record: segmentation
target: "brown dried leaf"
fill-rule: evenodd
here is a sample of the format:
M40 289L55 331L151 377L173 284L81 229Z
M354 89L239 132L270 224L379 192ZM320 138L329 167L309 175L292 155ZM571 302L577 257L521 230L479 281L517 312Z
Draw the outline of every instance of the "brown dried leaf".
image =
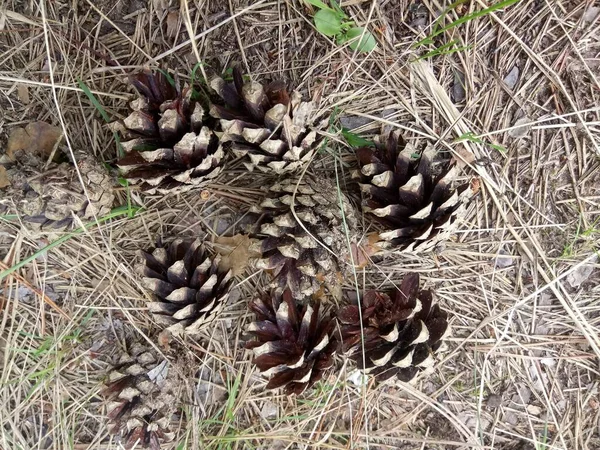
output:
M16 152L21 151L38 154L46 156L50 156L54 148L62 137L62 130L45 122L33 122L28 124L25 128L17 128L13 129L8 140L6 155L10 158L14 160Z
M30 98L29 93L28 86L24 84L17 84L17 95L19 99L22 103L26 105L30 103Z
M453 159L456 163L459 168L461 168L468 164L472 164L475 160L475 156L472 151L463 144L458 146L455 149L456 156Z
M478 177L474 177L470 182L470 187L473 194L474 195L475 195L480 191L481 187L481 181Z
M232 270L234 276L242 274L249 264L249 259L260 257L259 253L251 251L250 247L253 241L249 236L240 234L230 237L221 236L216 239L214 246L215 249L222 257L218 267L222 270Z
M6 168L2 165L0 165L0 189L11 185Z
M166 33L168 37L175 37L177 32L179 20L179 11L175 10L168 13L166 20L167 28Z
M367 243L362 243L358 245L354 243L351 244L352 257L356 268L361 269L371 265L371 257L382 251L381 243L381 239L378 233L371 233L368 237Z

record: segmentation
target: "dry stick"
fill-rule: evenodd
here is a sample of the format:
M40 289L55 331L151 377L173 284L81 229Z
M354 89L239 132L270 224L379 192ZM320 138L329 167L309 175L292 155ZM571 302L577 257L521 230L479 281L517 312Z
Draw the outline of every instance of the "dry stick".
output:
M245 67L248 73L252 73L251 67L249 66L245 51L244 52L244 47L239 30L239 28L235 19L232 20L234 30L242 58ZM232 0L229 0L229 8L232 14L234 10Z
M36 86L48 87L52 87L51 83L40 82L38 81L4 76L0 76L0 81L6 81L14 83L26 84ZM89 91L95 95L104 96L117 99L123 100L127 100L130 98L128 96L115 94L92 90ZM79 92L84 92L82 88L77 87L54 84L54 88L59 89L72 91ZM106 69L112 70L116 69L115 67L111 67ZM133 67L139 67L138 65Z
M68 320L70 321L71 317L43 292L39 289L34 286L30 283L23 277L14 271L13 273L9 275L9 276L14 278L26 286L38 295L42 300ZM6 270L10 268L9 266L4 263L5 262L0 261L0 268Z
M184 16L184 23L189 36L194 36L194 30L192 26L190 13L189 9L188 0L184 0L181 4L181 9L183 9L185 13ZM192 47L193 52L197 63L201 63L202 61L196 40L198 39L196 38L191 39ZM205 72L203 64L199 64L199 67L205 80L208 80L207 75Z

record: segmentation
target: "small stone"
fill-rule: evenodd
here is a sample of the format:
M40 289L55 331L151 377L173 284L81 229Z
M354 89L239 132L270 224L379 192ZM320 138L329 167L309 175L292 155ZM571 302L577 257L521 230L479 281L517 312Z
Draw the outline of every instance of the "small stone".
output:
M364 126L373 122L372 119L360 116L344 116L339 118L341 126L350 130Z
M592 6L591 6L587 8L582 17L583 22L592 22L597 18L600 13L600 7Z
M502 404L502 396L500 395L494 394L490 394L487 399L486 402L487 406L494 409L498 408L503 405Z
M578 288L582 284L590 277L595 269L596 264L598 260L598 256L594 255L590 262L582 265L572 272L567 275L566 279L570 286L574 288Z
M265 401L261 409L260 414L262 418L267 419L272 419L277 417L279 409L277 405L274 403L270 401Z
M465 74L459 71L454 71L454 80L452 88L452 95L454 103L461 103L465 100L466 96L465 85Z
M348 376L347 380L351 382L356 386L363 386L367 384L368 382L368 376L361 372L362 371L355 370Z
M514 66L503 80L506 85L511 89L514 89L519 79L519 68L516 66Z
M511 137L518 139L526 137L530 131L531 125L525 125L531 122L530 118L526 116L523 116L516 121L513 126L508 133Z
M514 264L514 260L510 254L501 248L498 252L498 255L495 260L495 268L497 268L501 269L510 267Z

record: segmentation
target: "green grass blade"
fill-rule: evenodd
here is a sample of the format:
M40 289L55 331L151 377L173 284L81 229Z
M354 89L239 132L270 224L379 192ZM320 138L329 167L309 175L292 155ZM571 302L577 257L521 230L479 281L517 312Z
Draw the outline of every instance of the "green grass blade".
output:
M321 1L319 0L303 0L307 3L321 9L330 10L335 12L336 11Z
M162 73L165 77L171 86L177 88L175 81L171 75L166 71L162 69L158 69L158 71Z
M452 45L456 44L458 42L455 40L449 43L439 47L425 54L417 59L420 60L436 56L449 55L461 51L470 49L474 46L470 45L453 48L452 49Z
M368 140L355 133L351 132L348 128L343 127L341 131L344 138L349 145L354 148L375 146L375 144L372 140Z
M517 3L522 0L503 0L487 8L462 17L440 29L434 31L424 39L416 43L413 47L417 47L431 43L433 38L447 31L471 20L481 17Z
M136 214L141 208L133 208L126 206L113 209L108 215L101 218L99 218L97 222L90 222L68 234L52 242L45 247L6 270L0 272L0 280L15 272L41 255L46 252L61 245L76 236L82 233L95 225L99 225L107 221L120 216L125 215L129 216L132 210L134 210Z
M78 78L77 81L79 86L88 98L93 105L99 112L104 120L108 123L110 122L110 117L106 111L91 91L87 86L82 80Z

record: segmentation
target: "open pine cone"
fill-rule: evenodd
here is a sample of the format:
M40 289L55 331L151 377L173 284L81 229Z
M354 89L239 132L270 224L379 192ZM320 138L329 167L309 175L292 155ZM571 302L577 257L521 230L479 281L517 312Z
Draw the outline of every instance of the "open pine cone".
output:
M154 294L155 300L149 304L149 309L158 323L165 326L170 332L196 334L217 317L226 303L233 280L231 271L219 270L219 257L213 258L209 255L200 240L188 241L177 239L167 246L154 249L149 252L141 252L144 258L143 273L143 285Z
M80 176L72 163L57 163L51 162L47 165L47 161L33 154L20 152L15 155L16 161L7 160L0 164L0 168L5 174L9 184L0 188L0 215L9 214L19 214L20 218L34 227L44 230L63 230L73 227L75 215L83 221L93 220L109 213L114 202L113 179L103 166L91 156L83 152L76 152L75 157Z
M151 194L156 192L163 193L174 191L180 192L206 184L220 173L224 153L218 138L211 128L204 121L204 110L200 104L192 99L192 91L189 87L181 91L178 85L174 87L162 72L143 72L130 77L131 82L139 93L141 97L131 103L132 113L121 123L115 124L114 128L123 135L122 147L128 153L116 163L131 184L139 184L142 190Z
M264 237L253 249L263 254L256 267L273 271L274 286L282 290L288 286L295 298L303 298L319 291L323 282L331 287L339 285L348 267L349 259L348 240L353 241L358 222L354 209L344 194L340 192L334 183L325 178L316 178L306 175L299 181L299 177L292 177L270 186L267 196L255 211L262 213L260 232Z
M334 333L335 322L332 318L319 316L319 303L309 303L301 307L294 299L290 290L286 289L281 293L275 291L270 294L264 294L250 303L249 307L256 315L257 321L251 324L248 330L256 339L247 343L246 348L252 349L255 357L254 362L262 373L269 378L267 389L283 387L287 394L300 394L320 380L327 369L333 365L333 356L338 346Z
M379 235L389 246L408 251L429 251L452 234L465 213L465 204L475 194L468 183L453 188L454 182L458 174L458 168L454 165L445 164L439 169L434 164L435 151L429 148L420 153L415 148L404 141L398 132L391 132L377 139L375 147L364 147L357 150L360 172L356 175L360 180L360 185L367 198L363 205L364 211L373 215L387 230Z
M338 313L338 318L342 324L343 349L357 362L359 368L375 376L380 382L395 376L402 381L409 381L421 371L431 367L434 362L434 354L440 347L448 326L446 313L442 311L437 304L433 306L433 293L428 290L419 290L419 274L409 274L403 280L400 287L387 292L367 291L361 301L362 323L359 314L359 305L350 305L342 308ZM361 327L364 335L364 367L363 364L363 347L361 343Z
M120 435L123 445L127 448L148 448L152 450L159 450L162 441L171 441L175 435L171 427L171 419L177 408L177 395L182 383L177 370L173 370L168 361L151 346L145 343L137 342L119 352L114 362L114 366L109 373L102 394L107 400L108 430L113 434Z
M243 159L244 164L251 172L255 167L264 172L279 174L287 173L300 169L311 159L319 143L316 132L308 129L309 121L315 105L311 102L303 102L299 93L295 91L290 93L283 81L275 81L265 86L257 82L244 82L240 67L233 68L233 83L228 83L219 77L213 78L210 85L226 105L211 105L210 115L220 120L222 131L221 142L230 142L229 147L234 155Z

